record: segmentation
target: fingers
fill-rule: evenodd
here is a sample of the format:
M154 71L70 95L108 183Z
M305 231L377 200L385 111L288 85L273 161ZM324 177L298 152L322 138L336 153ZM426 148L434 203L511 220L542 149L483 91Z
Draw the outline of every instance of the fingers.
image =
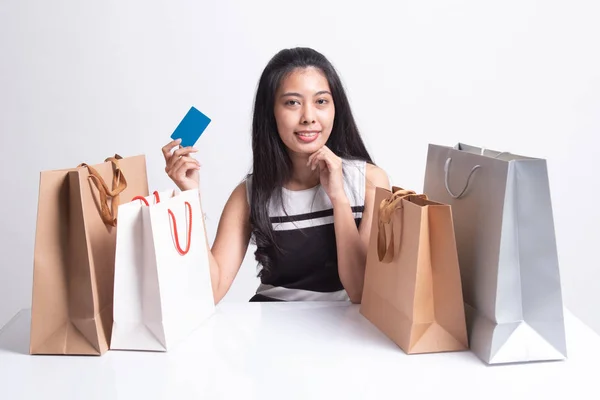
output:
M323 171L326 167L327 168L331 169L329 165L326 161L320 160L322 161L319 161L318 166L319 170Z
M170 167L166 167L165 169L167 173L173 180L177 181L182 179L187 176L188 171L196 169L196 170L200 169L200 163L192 157L188 156L183 156L175 160Z
M171 169L181 158L185 157L189 157L191 153L196 153L198 150L192 147L187 147L183 148L180 148L172 153L172 154L167 162L167 164Z
M324 151L324 147L322 147L314 153L310 155L307 164L307 166L314 170L315 161L319 159L323 156Z
M182 156L189 155L190 153L194 153L198 151L198 150L192 147L181 147L172 153L172 150L180 144L181 140L177 139L169 143L162 148L162 152L166 162L173 162L177 159Z
M188 156L192 153L196 153L198 150L192 147L186 147L184 148L180 148L174 152L173 151L172 159L175 158L177 159L184 156Z
M173 166L173 170L176 170L180 169L184 166L193 164L196 167L200 167L200 163L195 159L189 156L183 156L176 161Z
M311 166L314 162L316 158L319 158L324 159L323 156L335 159L336 159L340 158L336 156L327 146L323 146L309 157L307 164L307 166Z
M331 150L324 146L316 152L311 155L307 164L314 171L318 166L322 169L327 168L331 170L335 170L336 168L341 167L341 159L332 152Z
M316 168L320 163L320 162L324 161L325 155L320 151L318 152L313 154L309 160L308 166L312 169L310 170L315 170Z
M168 162L171 156L171 153L172 149L179 145L181 143L181 139L177 139L172 141L163 147L162 148L162 152L166 162Z

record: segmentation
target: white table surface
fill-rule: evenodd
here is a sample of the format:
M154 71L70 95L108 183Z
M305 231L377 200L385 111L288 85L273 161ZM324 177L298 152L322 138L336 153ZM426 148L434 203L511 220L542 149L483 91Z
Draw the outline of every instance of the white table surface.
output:
M302 302L298 303L221 303L212 317L187 340L168 353L110 351L102 356L28 356L30 316L29 310L22 310L0 332L0 399L86 399L356 399L536 399L600 399L600 337L567 311L566 318L569 357L567 361L487 366L468 351L425 355L407 355L358 313L358 306L345 303Z

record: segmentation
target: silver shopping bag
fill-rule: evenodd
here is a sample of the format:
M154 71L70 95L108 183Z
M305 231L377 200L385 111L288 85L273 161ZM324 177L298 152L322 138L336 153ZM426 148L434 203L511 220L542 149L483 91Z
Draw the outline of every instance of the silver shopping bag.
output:
M454 223L471 350L487 364L538 361L561 360L566 358L566 350L562 295L547 166L545 160L478 148L460 143L454 147L429 145L423 193L434 201L451 205Z

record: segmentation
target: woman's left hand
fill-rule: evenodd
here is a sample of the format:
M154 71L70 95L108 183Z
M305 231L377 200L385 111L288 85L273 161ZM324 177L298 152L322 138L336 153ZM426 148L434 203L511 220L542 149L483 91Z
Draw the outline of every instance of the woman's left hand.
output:
M310 156L307 164L312 170L319 169L320 177L320 183L329 197L332 203L339 200L343 200L346 196L343 185L342 164L342 159L333 153L327 146L324 146Z

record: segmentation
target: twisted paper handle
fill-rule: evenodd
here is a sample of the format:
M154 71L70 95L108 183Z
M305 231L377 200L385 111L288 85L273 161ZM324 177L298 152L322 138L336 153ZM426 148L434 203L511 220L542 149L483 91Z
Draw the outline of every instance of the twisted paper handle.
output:
M379 206L378 230L377 249L379 261L385 263L390 263L394 258L394 227L391 223L395 212L403 209L403 205L402 201L410 197L415 197L427 199L427 196L423 194L419 195L412 191L393 186L392 189L392 196L382 201ZM400 213L401 219L399 230L401 236L403 229L403 212ZM386 234L389 228L390 234ZM400 236L400 243L403 237Z
M118 209L120 199L120 193L127 188L127 182L120 168L119 161L123 158L117 154L114 155L116 156L107 158L105 162L111 162L113 166L113 172L112 189L109 189L102 177L94 168L87 164L83 163L77 167L86 167L90 175L89 175L88 179L93 182L99 192L100 198L100 215L105 224L115 227L117 223ZM112 198L111 205L109 208L108 201L109 196Z

